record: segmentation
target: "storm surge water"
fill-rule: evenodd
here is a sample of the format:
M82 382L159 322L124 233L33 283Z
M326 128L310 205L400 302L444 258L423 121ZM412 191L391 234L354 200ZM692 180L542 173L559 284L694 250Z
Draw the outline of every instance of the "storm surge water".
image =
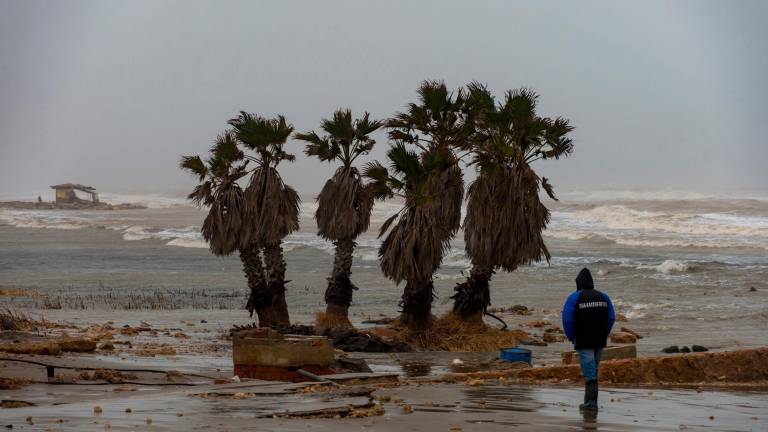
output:
M614 191L562 192L560 202L549 201L553 219L544 234L553 260L521 268L511 274L500 272L493 279L492 294L493 306L525 304L548 312L550 320L557 321L563 297L573 288L573 279L581 266L594 269L598 285L616 297L618 310L632 320L632 326L653 334L674 334L689 328L717 331L718 343L767 344L761 329L768 327L768 199L759 195L721 196L687 193ZM141 306L139 299L174 298L171 308L230 308L226 319L241 321L249 318L241 308L245 301L245 282L238 256L219 258L209 253L199 231L205 212L190 205L182 196L163 194L102 194L104 201L142 203L149 208L141 210L88 211L82 210L0 210L0 285L34 289L43 295L35 299L1 299L7 304L35 309L66 308L104 309ZM314 216L316 205L312 196L302 196L300 229L283 242L288 262L288 299L294 317L308 319L322 306L327 274L333 260L333 244L317 237ZM395 315L401 290L381 275L378 265L379 229L382 223L401 208L401 202L393 201L375 204L370 230L358 238L352 277L359 289L352 308L353 320L376 314ZM471 263L464 251L463 233L459 232L435 277L436 313L449 309L454 286L466 275Z

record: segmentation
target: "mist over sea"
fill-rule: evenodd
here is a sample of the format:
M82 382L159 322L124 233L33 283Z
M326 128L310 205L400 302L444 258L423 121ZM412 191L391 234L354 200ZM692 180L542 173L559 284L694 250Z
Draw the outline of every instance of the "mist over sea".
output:
M667 191L562 191L559 202L547 201L553 216L545 235L553 260L522 268L512 274L498 273L491 284L494 308L522 304L542 310L550 320L557 323L563 298L574 288L573 278L582 266L595 271L598 288L611 293L620 312L627 316L632 327L656 336L642 348L652 351L671 343L696 343L723 347L767 345L768 337L768 194L746 193L723 196ZM224 323L249 321L244 310L246 285L238 256L220 258L210 254L198 231L205 213L190 205L181 195L147 193L121 194L101 193L102 200L111 203L131 202L147 204L147 210L103 211L0 210L0 287L28 288L41 294L33 298L0 298L3 306L33 311L51 317L80 320L119 315L128 310L166 310L169 317L189 313L203 314ZM333 245L317 237L313 216L316 206L312 195L302 196L301 229L283 242L288 264L288 301L294 320L308 322L322 306L325 280L332 264ZM382 222L400 209L399 201L376 203L370 230L358 239L352 278L358 286L351 311L356 322L368 316L395 315L401 289L382 276L377 263L378 229ZM450 309L453 288L471 265L464 253L463 233L459 233L436 276L436 313Z

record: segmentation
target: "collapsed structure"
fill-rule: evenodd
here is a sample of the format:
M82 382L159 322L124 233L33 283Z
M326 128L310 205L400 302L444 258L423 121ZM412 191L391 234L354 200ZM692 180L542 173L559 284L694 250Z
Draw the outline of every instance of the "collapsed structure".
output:
M67 183L56 185L49 186L56 191L56 204L95 204L99 203L99 198L95 188L79 184ZM83 199L77 196L76 190L88 195L90 199Z

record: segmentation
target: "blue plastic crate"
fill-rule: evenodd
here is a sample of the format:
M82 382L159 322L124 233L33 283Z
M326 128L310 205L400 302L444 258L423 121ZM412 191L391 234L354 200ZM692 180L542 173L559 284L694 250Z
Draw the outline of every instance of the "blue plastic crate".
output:
M530 365L532 364L532 355L530 350L523 348L518 348L504 348L500 350L499 358L506 361L513 362L524 362Z

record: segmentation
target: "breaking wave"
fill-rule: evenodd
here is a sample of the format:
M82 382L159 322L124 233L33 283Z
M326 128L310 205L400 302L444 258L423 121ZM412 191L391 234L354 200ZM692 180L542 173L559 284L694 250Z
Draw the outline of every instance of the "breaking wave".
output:
M608 241L627 246L662 247L703 247L707 248L746 247L762 249L768 249L768 217L763 216L720 213L685 213L663 212L634 209L624 205L604 205L585 210L559 211L553 212L553 220L545 235L555 238L569 240Z

